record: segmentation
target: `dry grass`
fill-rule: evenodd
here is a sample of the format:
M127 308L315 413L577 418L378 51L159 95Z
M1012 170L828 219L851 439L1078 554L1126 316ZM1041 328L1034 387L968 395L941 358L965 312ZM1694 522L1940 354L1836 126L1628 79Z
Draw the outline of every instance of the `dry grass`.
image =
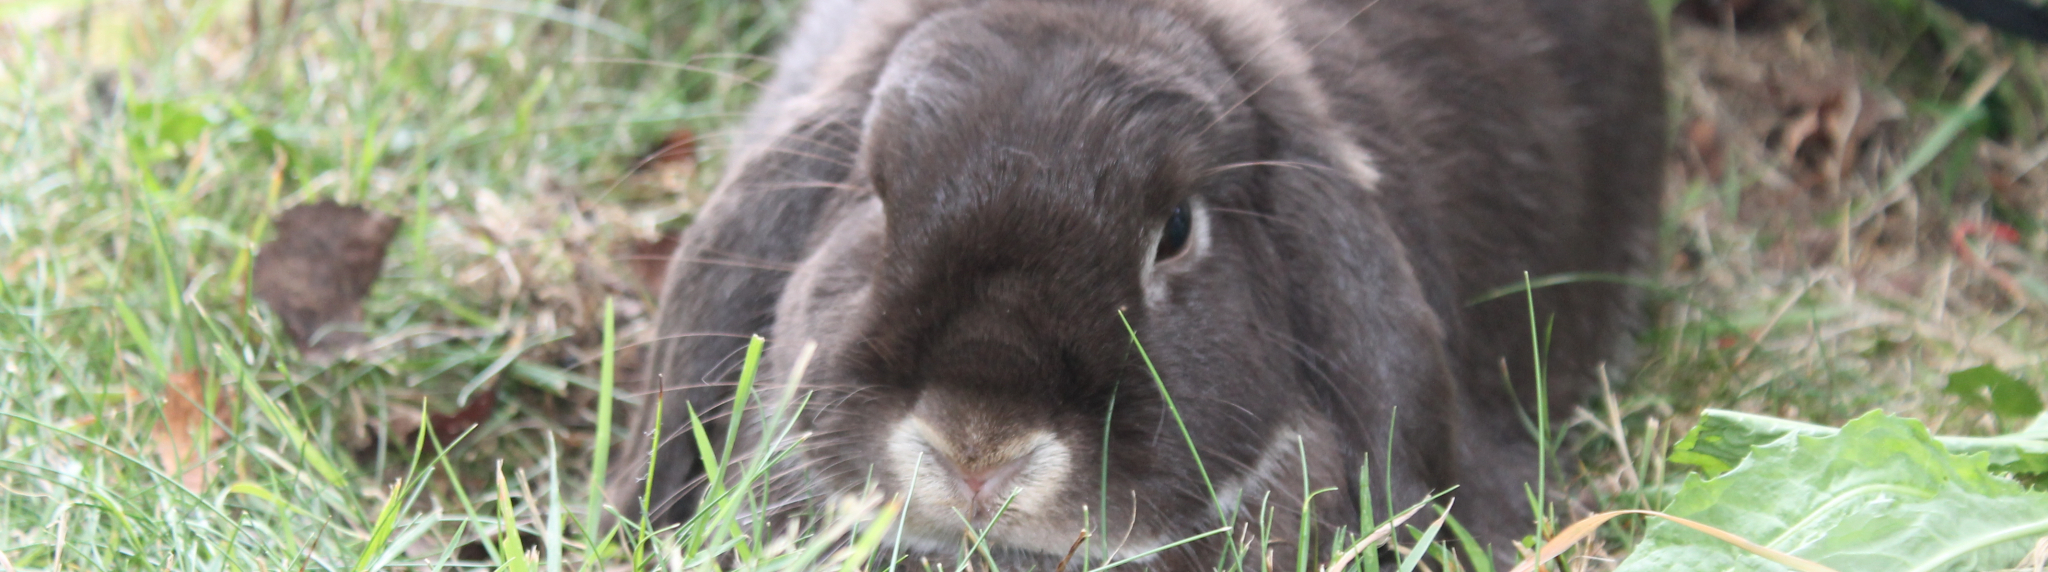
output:
M1674 148L1668 240L1673 256L1664 281L1675 293L1658 311L1660 330L1646 340L1648 359L1630 393L1669 405L1675 413L1711 405L1835 423L1875 407L1924 418L1938 432L1994 432L2026 420L1994 420L1939 393L1949 372L1990 363L2030 380L2048 378L2048 302L2037 289L2048 273L2039 221L2048 220L2048 172L2035 172L2045 153L2038 110L2048 98L2041 81L2048 68L2034 63L2033 48L1962 29L1954 46L1924 39L1877 49L1835 39L1834 28L1897 14L1828 15L1841 3L1822 2L1782 28L1742 33L1684 24L1673 26L1673 83L1680 127ZM2018 229L2016 242L1995 239L1996 224ZM1929 25L1957 25L1944 14L1933 14Z

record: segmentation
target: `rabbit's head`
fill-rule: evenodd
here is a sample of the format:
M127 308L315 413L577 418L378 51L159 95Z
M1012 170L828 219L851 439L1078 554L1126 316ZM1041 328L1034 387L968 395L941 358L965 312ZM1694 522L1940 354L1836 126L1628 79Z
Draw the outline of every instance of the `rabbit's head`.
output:
M955 551L970 530L996 552L1058 557L1073 547L1083 527L1096 538L1084 548L1102 556L1133 555L1267 509L1298 515L1305 487L1351 489L1371 442L1343 435L1386 434L1392 408L1427 419L1431 391L1442 391L1437 329L1371 201L1356 148L1330 149L1328 130L1256 93L1273 82L1241 72L1246 60L1221 53L1211 35L1155 10L1035 6L952 10L911 29L886 59L866 110L855 179L873 193L820 235L819 245L792 275L777 311L775 362L790 364L803 341L818 343L802 384L810 390L805 461L829 492L877 490L906 497L905 545ZM1375 336L1364 350L1328 350L1319 336ZM1329 494L1313 510L1357 514L1351 495ZM1412 492L1431 477L1405 472L1395 478ZM1369 380L1339 373L1369 364Z

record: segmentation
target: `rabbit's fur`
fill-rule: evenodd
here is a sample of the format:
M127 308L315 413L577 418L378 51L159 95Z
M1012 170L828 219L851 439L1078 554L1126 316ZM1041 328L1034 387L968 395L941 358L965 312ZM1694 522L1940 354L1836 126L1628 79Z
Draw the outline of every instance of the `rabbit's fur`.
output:
M1257 524L1147 558L1155 569L1204 569L1225 558L1291 563L1304 490L1326 489L1310 508L1316 554L1328 554L1331 531L1457 485L1455 515L1482 540L1496 544L1531 531L1523 483L1535 480L1536 448L1523 419L1534 403L1530 307L1521 293L1473 304L1485 292L1563 273L1631 274L1652 257L1665 126L1657 32L1641 0L815 0L737 144L721 186L684 236L665 285L648 395L665 390L665 415L648 516L656 523L679 523L694 510L702 472L686 411L693 409L721 436L747 333L771 339L756 403L778 393L807 342L817 344L802 378L801 444L777 485L799 502L868 491L910 496L902 545L938 562L959 554L966 520L979 529L1001 510L984 543L1005 567L1052 569L1087 527L1094 538L1078 549L1095 563L1140 553L1232 520ZM1614 281L1584 280L1537 289L1534 303L1554 412L1577 403L1595 370L1625 347L1637 297ZM638 519L653 407L641 406L611 489L614 505ZM1359 507L1361 470L1369 474L1371 506ZM1184 245L1163 225L1188 222Z

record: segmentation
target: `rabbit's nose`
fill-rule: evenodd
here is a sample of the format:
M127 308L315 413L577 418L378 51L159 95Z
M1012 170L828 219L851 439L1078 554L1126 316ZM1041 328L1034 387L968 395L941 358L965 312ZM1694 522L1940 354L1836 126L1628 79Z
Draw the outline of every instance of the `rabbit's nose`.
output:
M1034 435L1023 436L996 434L992 432L968 430L946 430L919 417L912 417L911 422L916 440L921 442L964 492L961 496L971 504L980 504L1007 494L1018 477L1029 465L1034 452Z
M1010 481L1028 465L1030 460L1030 450L1007 459L983 459L981 463L971 464L953 458L949 455L945 458L966 490L970 499L979 500L998 500L1010 490Z
M1066 449L1046 430L994 430L965 423L934 422L913 414L899 424L891 437L888 454L905 484L924 490L924 498L977 514L1007 505L1016 510L1031 510L1050 501L1069 472Z

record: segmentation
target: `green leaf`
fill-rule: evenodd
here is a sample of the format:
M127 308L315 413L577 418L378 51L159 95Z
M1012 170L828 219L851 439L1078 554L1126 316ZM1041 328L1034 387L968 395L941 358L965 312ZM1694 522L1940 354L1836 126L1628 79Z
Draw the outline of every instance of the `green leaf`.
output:
M132 129L142 129L130 132L140 135L152 136L156 142L179 145L195 142L202 132L211 125L211 121L198 111L186 105L175 102L140 101L129 104L129 115Z
M1759 415L1716 409L1704 410L1698 425L1674 447L1670 461L1699 466L1708 478L1719 475L1743 459L1753 447L1769 443L1791 434L1813 437L1830 436L1839 432L1835 428ZM1992 471L2031 474L2048 474L2048 424L2037 421L2033 427L2019 433L1990 437L1939 436L1934 438L1950 451L1959 454L1986 454Z
M1989 364L1950 374L1944 393L1957 396L1967 404L1992 411L2001 418L2016 419L2030 418L2041 413L2043 409L2043 401L2038 392L2031 386Z
M2024 556L2035 538L2048 534L2048 493L2034 492L1989 471L1988 454L1952 455L1918 421L1871 412L1828 435L1816 436L1797 431L1750 450L1740 464L1716 478L1690 476L1665 512L1713 526L1761 544L1845 571L1878 570L1907 572L2004 569ZM1645 540L1616 572L1671 571L1782 570L1786 569L1701 533L1659 520L1649 525ZM1716 440L1715 425L1704 423L1686 440L1720 447L1754 437L1755 432Z

